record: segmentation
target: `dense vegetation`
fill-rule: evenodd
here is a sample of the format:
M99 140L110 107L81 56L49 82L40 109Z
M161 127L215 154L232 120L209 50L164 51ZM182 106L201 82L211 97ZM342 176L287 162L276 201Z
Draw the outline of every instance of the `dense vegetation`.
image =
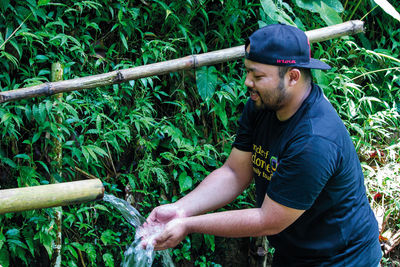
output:
M293 24L306 31L353 19L365 21L365 33L313 44L312 56L323 59L334 68L328 72L314 71L314 80L322 87L348 128L360 157L365 175L368 196L382 223L382 244L393 241L393 235L400 229L399 148L400 77L399 73L400 35L399 22L372 1L322 0L302 1L193 0L181 1L149 0L133 1L107 0L75 1L24 0L0 1L0 90L5 91L51 81L51 63L60 62L63 66L63 80L122 69L240 45L249 33L261 26L277 22ZM186 193L197 184L212 170L223 163L230 151L240 114L247 97L243 87L244 72L241 60L203 68L151 77L116 85L67 93L60 97L41 97L0 104L0 189L49 184L53 179L62 182L86 179L75 167L102 179L108 193L127 199L145 216L157 205L174 201ZM133 241L134 229L111 207L102 201L64 207L62 221L62 266L119 266L126 246ZM57 228L54 208L0 215L0 266L46 266L50 264ZM249 239L238 242L210 236L191 235L171 253L177 265L187 263L198 266L225 265L227 257L238 255L238 246L249 248ZM227 208L250 207L254 204L253 190L249 189ZM396 264L398 251L394 250L384 256L383 265ZM62 145L62 161L57 161L58 145Z

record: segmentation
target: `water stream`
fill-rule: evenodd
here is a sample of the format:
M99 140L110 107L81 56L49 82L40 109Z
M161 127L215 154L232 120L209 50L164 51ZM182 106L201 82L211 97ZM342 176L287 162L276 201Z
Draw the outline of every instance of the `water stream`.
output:
M140 246L141 238L145 237L148 243L151 244L153 239L162 231L161 227L146 228L146 232L143 232L139 227L145 222L145 218L133 207L126 201L106 193L103 198L104 201L108 202L121 213L126 220L137 230L135 235L135 239L125 252L124 255L124 260L121 266L126 267L148 267L152 266L156 254L160 254L163 262L163 266L169 267L173 267L174 265L170 256L168 250L154 252L153 248L150 244L144 249Z

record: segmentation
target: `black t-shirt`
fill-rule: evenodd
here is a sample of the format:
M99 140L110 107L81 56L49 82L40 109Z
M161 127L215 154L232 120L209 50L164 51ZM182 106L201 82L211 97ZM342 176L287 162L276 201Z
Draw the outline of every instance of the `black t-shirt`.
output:
M364 178L358 157L346 128L334 109L318 86L313 84L311 92L299 109L290 119L282 122L277 119L275 112L255 109L253 100L249 99L242 114L234 146L240 150L252 152L253 170L256 184L257 206L261 206L266 193L273 200L285 206L306 211L291 225L279 234L268 237L271 245L275 247L274 266L373 266L378 264L381 254L378 238L378 226L365 194Z

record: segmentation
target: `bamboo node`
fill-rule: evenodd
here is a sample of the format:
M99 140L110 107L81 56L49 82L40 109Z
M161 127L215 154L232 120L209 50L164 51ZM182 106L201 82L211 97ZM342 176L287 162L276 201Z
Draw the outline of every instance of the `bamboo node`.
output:
M116 76L113 80L113 83L121 83L125 80L123 74L119 71L117 71Z
M350 21L352 26L351 29L350 35L353 35L361 32L364 33L365 31L364 27L363 26L364 23L362 21L361 31L358 26L358 25L360 21Z
M196 55L191 55L193 60L193 68L196 69L198 64L197 58Z
M53 93L51 90L51 84L50 82L46 82L44 87L43 89L44 93L46 96L50 96L54 94Z

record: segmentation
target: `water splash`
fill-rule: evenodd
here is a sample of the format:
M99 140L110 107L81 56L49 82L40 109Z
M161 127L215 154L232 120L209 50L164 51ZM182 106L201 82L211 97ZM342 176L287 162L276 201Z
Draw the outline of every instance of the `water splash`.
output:
M161 255L163 260L163 266L174 267L172 260L167 250L158 252L154 252L154 249L151 244L155 237L164 229L160 226L146 227L146 230L139 228L145 221L145 218L133 207L126 201L106 193L103 198L104 201L108 202L121 213L126 220L136 229L137 229L134 240L124 254L125 258L122 264L123 267L129 267L133 266L138 267L144 267L151 266L154 260L156 253ZM144 250L140 244L142 239L144 237L149 245Z

